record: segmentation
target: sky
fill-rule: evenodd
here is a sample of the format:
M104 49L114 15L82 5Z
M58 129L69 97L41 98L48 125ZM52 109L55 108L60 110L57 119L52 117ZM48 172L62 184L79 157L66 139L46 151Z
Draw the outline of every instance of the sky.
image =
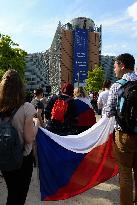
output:
M112 55L116 56L122 53L126 52L130 53L135 56L137 66L137 0L71 0L0 0L1 9L0 14L0 33L7 35L10 35L13 41L19 44L20 47L29 53L42 52L50 48L57 26L60 20L63 25L69 22L74 18L79 17L84 17L91 18L95 23L99 27L102 23L102 55Z

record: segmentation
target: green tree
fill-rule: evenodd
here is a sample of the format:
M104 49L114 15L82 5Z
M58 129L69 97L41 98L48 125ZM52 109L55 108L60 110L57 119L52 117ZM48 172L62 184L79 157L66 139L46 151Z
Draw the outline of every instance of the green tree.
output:
M85 87L87 91L93 91L98 92L102 87L104 80L104 78L105 74L102 66L100 66L96 65L94 70L92 71L88 71L88 77L86 81L86 85Z
M14 69L18 71L23 79L24 79L25 63L25 57L27 54L28 53L21 49L20 49L18 44L13 42L10 36L6 35L0 34L0 80L6 70L10 69Z

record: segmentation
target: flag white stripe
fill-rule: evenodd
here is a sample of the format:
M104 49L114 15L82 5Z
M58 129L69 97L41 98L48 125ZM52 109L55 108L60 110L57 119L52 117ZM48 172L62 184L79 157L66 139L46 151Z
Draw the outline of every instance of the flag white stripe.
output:
M49 131L43 128L40 128L41 130L53 140L60 145L65 148L74 152L79 153L86 153L90 152L93 148L97 147L102 144L106 142L108 140L109 136L113 131L114 130L115 118L113 117L111 118L107 118L105 115L104 117L100 119L97 123L90 128L84 132L80 134L76 135L74 135L60 136Z

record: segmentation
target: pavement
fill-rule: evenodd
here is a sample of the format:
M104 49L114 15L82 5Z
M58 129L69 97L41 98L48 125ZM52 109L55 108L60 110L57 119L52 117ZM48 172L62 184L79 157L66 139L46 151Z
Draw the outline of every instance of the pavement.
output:
M34 168L33 175L31 182L30 187L25 205L46 205L44 204L51 205L119 205L119 193L118 176L116 176L109 180L104 183L102 183L95 187L81 194L66 200L59 201L43 202L40 201L39 184L37 172L37 168ZM7 192L5 183L3 178L0 177L0 205L5 205L6 203Z
M45 202L41 202L40 198L39 185L38 175L37 168L34 168L31 182L30 187L25 205L46 205L44 204L51 205L118 205L120 204L119 199L119 187L118 176L116 176L109 180L103 183L102 183L95 187L81 194L66 200L58 201ZM5 183L3 178L0 177L0 205L5 205L6 203L7 192ZM99 120L100 116L97 116L97 120Z

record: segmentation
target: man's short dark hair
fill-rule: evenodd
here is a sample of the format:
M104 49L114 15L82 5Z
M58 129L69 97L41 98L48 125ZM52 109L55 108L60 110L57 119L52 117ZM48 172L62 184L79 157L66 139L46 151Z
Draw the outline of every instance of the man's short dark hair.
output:
M128 53L123 53L125 54L122 54L118 56L117 56L116 60L118 64L122 64L120 63L124 64L125 68L130 70L134 70L135 62L135 58L133 57L134 56Z
M35 90L35 95L38 96L42 94L43 94L43 89L41 88L39 88Z

